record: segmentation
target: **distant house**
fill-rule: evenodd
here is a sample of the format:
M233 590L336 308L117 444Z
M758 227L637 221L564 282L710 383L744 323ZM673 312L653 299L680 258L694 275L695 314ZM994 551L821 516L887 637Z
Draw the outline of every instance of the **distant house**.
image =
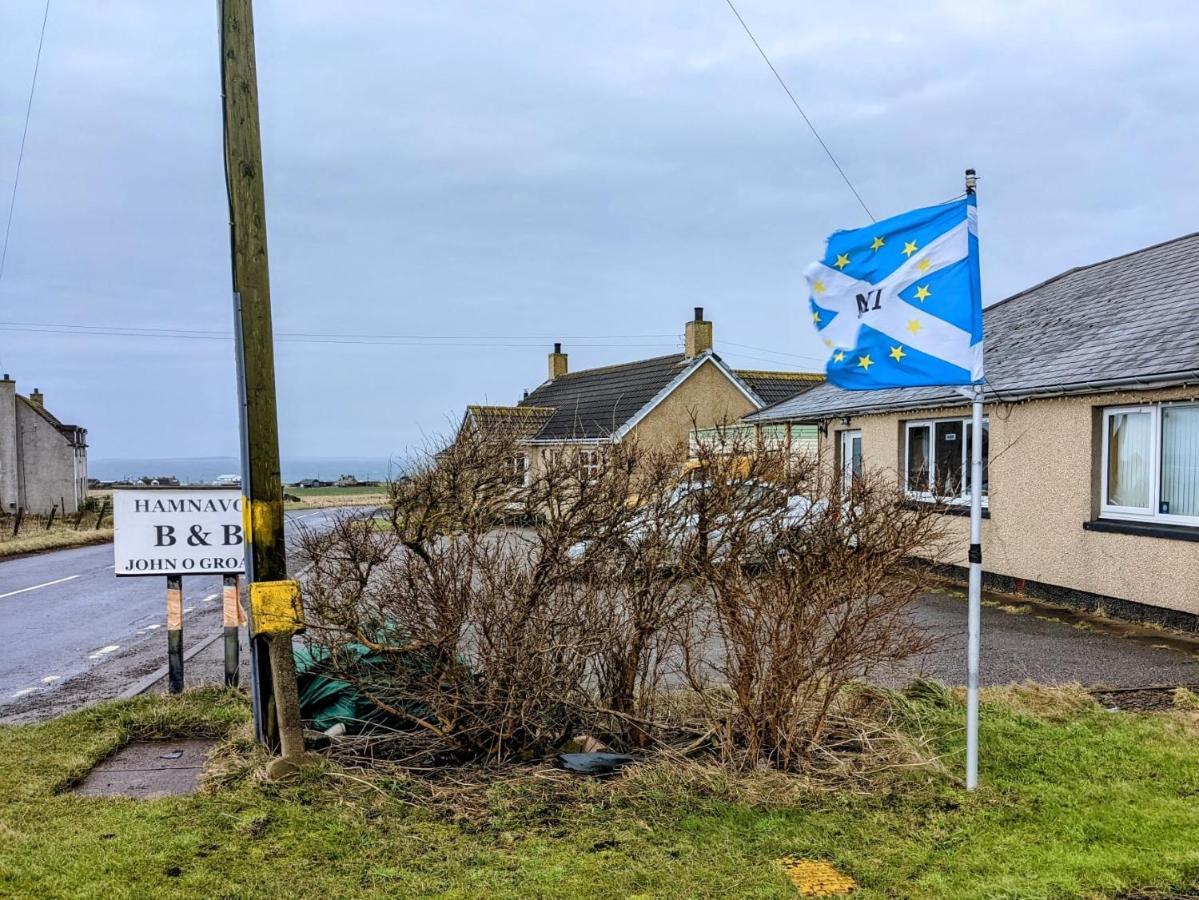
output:
M39 514L48 513L53 508L69 513L77 512L87 495L87 430L79 426L64 424L45 409L44 395L35 388L27 397L16 393L16 382L6 374L0 380L0 503L6 513L20 509Z
M1199 233L1064 273L985 309L986 396L983 565L992 586L1190 628L1199 628L1199 343ZM747 417L758 425L814 424L820 431L820 455L849 482L865 467L890 469L913 502L939 502L947 515L965 514L969 492L969 406L952 389L924 388L852 392L826 384ZM966 565L968 518L952 519L960 552L955 564Z
M581 469L595 464L595 446L634 437L642 446L667 450L686 446L694 423L701 429L735 421L776 401L795 396L820 385L824 375L810 373L734 370L713 349L713 323L704 319L702 308L695 308L693 319L685 324L683 353L575 372L569 371L568 356L557 343L548 357L548 379L513 406L469 406L459 429L503 429L516 435L524 450L513 462L514 479L537 464L545 450L568 448L577 453Z

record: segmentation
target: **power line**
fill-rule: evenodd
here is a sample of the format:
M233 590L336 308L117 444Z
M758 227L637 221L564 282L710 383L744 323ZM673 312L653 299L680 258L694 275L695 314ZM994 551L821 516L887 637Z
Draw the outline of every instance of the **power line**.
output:
M277 332L274 340L282 343L444 348L505 349L536 350L547 339L542 336L520 335L426 335ZM56 323L0 322L0 331L39 334L71 335L87 337L113 337L225 341L233 339L231 331L131 326L106 326ZM654 340L677 337L669 334L591 335L558 336L558 339L579 341L571 348L577 352L601 349L676 349L677 341ZM758 346L726 341L727 345L813 363L823 362L816 358ZM735 355L780 365L787 360L770 359L734 351Z
M735 6L732 0L725 1L785 92L840 175L872 222L876 220L857 190L814 125L797 100Z
M779 356L788 357L818 363L822 365L825 363L825 359L820 358L808 355L796 354L753 345L748 345L726 340L721 343L731 346L773 354Z
M291 343L393 346L408 346L535 349L544 343L545 338L526 336L477 336L389 335L385 334L361 335L280 332L275 335L275 341ZM119 337L229 341L233 333L218 331L124 327L2 322L0 331L97 337L104 336ZM662 341L650 342L653 337L674 337L669 335L627 336L635 340L604 340L602 336L575 337L580 343L573 346L578 351L608 348L672 348L676 344Z
M31 115L32 104L36 85L51 0L46 0L33 73L18 156L16 166L3 244L0 250L0 282L3 278L10 236L21 169Z
M534 335L530 334L486 335L457 334L441 335L417 334L391 334L375 332L363 334L332 332L295 332L281 331L274 334L277 339L282 337L293 338L396 340L427 341L464 340L485 342L500 341L563 341L568 340L589 341L675 339L677 335L665 333L590 335ZM53 330L60 333L118 333L129 336L189 336L228 339L233 335L229 331L135 326L90 325L73 323L54 323L2 321L0 329L15 330Z

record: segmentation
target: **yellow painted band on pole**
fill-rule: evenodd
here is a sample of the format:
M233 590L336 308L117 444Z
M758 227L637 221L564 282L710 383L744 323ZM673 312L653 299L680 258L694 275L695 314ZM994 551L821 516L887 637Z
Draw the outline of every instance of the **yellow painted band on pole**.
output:
M246 541L251 543L258 541L269 544L277 528L281 528L284 513L282 500L253 500L243 496L242 505L243 533Z
M241 499L242 527L243 540L248 544L252 542L251 525L252 525L250 509L251 511L252 501L247 496L243 495Z
M255 636L262 634L296 634L304 631L304 619L299 587L295 580L256 582L250 584L251 618Z

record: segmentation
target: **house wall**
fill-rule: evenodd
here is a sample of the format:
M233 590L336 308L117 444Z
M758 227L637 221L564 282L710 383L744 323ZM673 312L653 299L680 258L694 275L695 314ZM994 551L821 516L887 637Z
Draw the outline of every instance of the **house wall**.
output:
M66 506L59 509L60 514L77 512L80 497L76 480L76 450L62 433L23 400L17 400L16 405L17 432L20 444L19 465L24 484L24 498L18 502L30 512L41 514L48 513L53 506L63 502Z
M16 509L19 499L19 489L17 445L16 393L15 383L12 379L0 379L0 508L5 512L11 512Z
M668 450L682 445L681 455L685 455L692 426L704 427L735 422L756 409L755 405L710 361L700 367L632 429L631 434L643 447Z
M986 405L989 422L989 518L983 521L983 571L1097 595L1199 615L1199 547L1197 543L1149 536L1085 531L1082 524L1098 516L1098 479L1102 447L1099 423L1102 408L1119 405L1199 398L1199 389L1186 388L1160 391L1131 392ZM907 420L970 415L968 406L896 414L851 417L848 427L838 418L831 421L820 446L821 460L836 465L841 431L861 429L863 462L870 469L884 469L898 479L902 471L902 424ZM946 524L959 552L945 562L965 567L970 519L946 514Z

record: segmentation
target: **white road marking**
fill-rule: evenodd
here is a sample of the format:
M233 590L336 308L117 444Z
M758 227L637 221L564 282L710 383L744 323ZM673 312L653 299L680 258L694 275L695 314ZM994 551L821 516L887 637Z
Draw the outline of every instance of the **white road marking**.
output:
M32 693L38 689L34 688L27 688L18 691L12 694L12 698L18 698Z
M42 678L41 681L45 684L51 684L56 681L60 679L61 676L55 675L51 675Z
M119 649L119 645L108 645L94 652L88 656L88 658L94 660L111 653Z
M58 584L78 578L80 575L76 574L55 580L2 594L0 594L0 599L2 599L42 588Z
M291 521L297 521L305 519L313 516L320 515L322 511L316 511L304 515L293 517Z
M185 607L183 611L185 614L193 611L194 607Z
M202 602L209 602L214 600L221 596L219 593L214 593L201 598Z
M154 630L161 627L161 623L156 623L150 624L146 627L150 630Z

